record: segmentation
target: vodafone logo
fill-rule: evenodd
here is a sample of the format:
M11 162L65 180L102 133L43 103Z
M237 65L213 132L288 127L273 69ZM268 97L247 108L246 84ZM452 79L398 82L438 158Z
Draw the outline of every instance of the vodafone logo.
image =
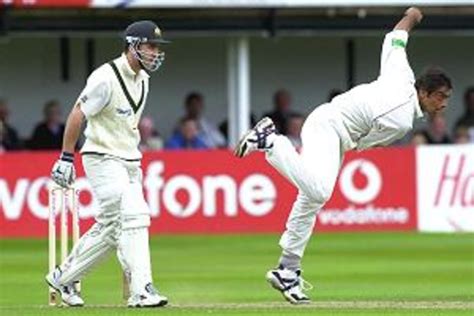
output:
M380 170L372 161L361 158L348 162L342 170L339 180L339 187L342 194L349 202L338 208L328 208L319 214L318 220L321 225L337 227L342 225L349 226L369 227L373 225L378 229L386 225L396 225L393 227L401 227L409 224L411 218L409 210L404 206L400 206L390 201L388 204L383 198L379 198L382 188L382 178Z
M147 200L148 207L153 217L159 217L164 211L176 218L188 218L196 215L208 218L218 217L220 213L229 218L236 217L241 213L254 217L266 216L274 210L277 197L277 190L275 184L269 176L261 173L250 173L239 179L227 173L205 174L188 174L184 173L168 175L165 178L166 165L164 161L156 160L149 163L145 171L143 186ZM24 211L28 211L35 217L41 219L48 219L47 185L49 177L40 177L32 179L20 178L10 186L5 179L0 178L0 211L7 220L20 220ZM93 217L98 209L96 203L92 197L91 187L87 179L82 177L75 180L75 187L81 193L78 203L81 219ZM130 198L126 208L139 207L133 204L134 199Z
M382 178L379 170L375 164L368 160L364 159L357 159L350 162L342 169L339 183L341 191L346 198L352 202L358 204L365 204L374 200L380 193L382 186Z
M174 217L179 218L191 217L201 210L204 217L216 217L218 212L218 195L222 194L224 201L219 211L228 217L234 217L238 215L238 210L253 217L259 217L267 215L274 209L277 195L276 187L273 182L268 176L258 173L248 174L243 180L238 181L228 174L205 175L201 178L187 174L176 174L165 179L165 163L161 161L153 161L148 165L144 182L144 186L151 215L155 217L159 216L163 208Z

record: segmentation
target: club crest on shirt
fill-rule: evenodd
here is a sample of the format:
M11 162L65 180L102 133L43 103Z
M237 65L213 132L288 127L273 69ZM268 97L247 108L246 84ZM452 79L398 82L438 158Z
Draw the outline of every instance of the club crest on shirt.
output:
M116 111L119 116L127 116L125 117L131 116L132 112L132 109L129 108L125 109L121 108L117 108Z

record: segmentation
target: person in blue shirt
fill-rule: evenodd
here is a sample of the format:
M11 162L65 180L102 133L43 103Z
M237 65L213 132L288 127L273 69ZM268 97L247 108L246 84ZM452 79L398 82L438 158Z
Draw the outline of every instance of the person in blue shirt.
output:
M205 143L203 139L199 136L199 132L196 120L189 118L183 118L180 122L178 130L169 138L165 145L165 149L205 149L209 148Z

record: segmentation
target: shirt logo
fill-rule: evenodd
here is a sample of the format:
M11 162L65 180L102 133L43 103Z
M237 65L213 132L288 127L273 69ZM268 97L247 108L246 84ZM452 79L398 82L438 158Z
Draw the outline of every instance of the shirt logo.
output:
M88 96L87 95L83 95L80 99L80 100L82 103L86 103L88 99Z
M118 115L125 116L131 116L132 112L132 110L130 108L126 109L117 108L116 111Z
M404 41L400 39L394 38L393 40L392 38L392 43L391 43L393 47L405 48L406 47L406 43Z

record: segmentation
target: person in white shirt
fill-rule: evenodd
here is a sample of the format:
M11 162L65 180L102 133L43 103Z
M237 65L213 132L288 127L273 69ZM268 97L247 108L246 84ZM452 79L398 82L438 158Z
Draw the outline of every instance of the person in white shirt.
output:
M163 140L155 128L154 122L152 118L148 116L144 116L140 121L138 127L140 134L141 142L140 140L139 148L141 152L150 151L157 151L162 149L164 145Z
M63 303L72 306L81 306L85 304L74 286L94 265L115 249L129 284L130 294L127 304L131 307L163 306L168 302L167 298L159 294L153 286L150 257L148 228L150 224L150 212L143 195L142 182L142 173L140 162L142 155L138 148L140 141L138 125L145 105L149 87L149 73L157 70L165 59L162 44L168 43L162 36L161 31L153 21L138 21L128 26L124 35L125 50L121 56L99 67L90 75L84 88L68 117L64 136L61 156L53 167L51 177L56 184L65 188L73 186L75 176L75 171L73 163L75 145L79 137L83 120L88 120L85 132L86 140L81 150L84 168L99 209L96 216L96 222L80 239L64 262L46 276L46 282L60 293Z
M275 134L275 127L270 118L264 118L242 137L234 152L236 156L241 157L258 150L265 151L267 161L298 188L298 193L287 222L286 229L280 240L282 251L278 267L269 271L266 276L268 282L276 289L282 293L285 299L294 304L309 303L309 298L304 292L305 282L301 277L300 263L306 247L314 228L317 213L331 196L345 152L352 149L360 150L372 147L386 145L404 136L412 127L414 119L422 117L424 112L432 114L442 111L447 105L447 101L452 92L451 80L441 70L431 70L423 74L416 80L408 62L405 49L408 38L408 32L422 20L422 12L418 9L413 7L406 10L405 14L392 31L386 35L382 47L380 75L375 81L357 86L350 90L337 96L328 103L318 106L307 118L302 129L302 151L299 155L293 147L287 137Z

